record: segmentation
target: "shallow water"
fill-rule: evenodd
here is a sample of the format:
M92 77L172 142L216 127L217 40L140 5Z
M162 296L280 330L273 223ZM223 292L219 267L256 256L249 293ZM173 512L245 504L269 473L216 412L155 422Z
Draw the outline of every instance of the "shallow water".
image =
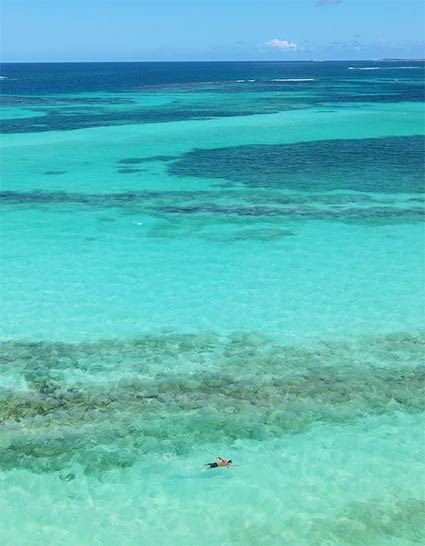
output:
M424 457L424 253L423 200L424 182L423 63L232 63L53 65L3 65L3 119L1 203L2 207L0 387L0 523L3 545L89 545L204 546L248 544L305 546L332 545L408 546L422 543L425 506ZM217 456L231 457L238 467L204 473L202 465Z

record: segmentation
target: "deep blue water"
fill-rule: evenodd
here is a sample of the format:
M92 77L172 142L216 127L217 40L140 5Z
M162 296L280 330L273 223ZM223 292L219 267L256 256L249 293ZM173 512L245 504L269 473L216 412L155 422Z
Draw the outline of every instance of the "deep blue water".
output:
M1 75L10 78L1 82L3 93L23 94L64 93L107 91L116 92L133 90L137 86L157 86L175 84L210 82L221 82L245 79L267 80L282 77L282 70L288 78L324 78L335 84L337 79L347 79L347 67L362 68L383 68L388 76L395 77L403 73L406 68L399 69L406 65L424 69L424 63L417 61L402 62L398 61L360 61L284 62L155 62L151 63L141 62L117 63L12 63L2 64ZM371 77L369 71L360 71L356 78L365 80ZM420 83L423 77L423 71L414 72L413 77Z

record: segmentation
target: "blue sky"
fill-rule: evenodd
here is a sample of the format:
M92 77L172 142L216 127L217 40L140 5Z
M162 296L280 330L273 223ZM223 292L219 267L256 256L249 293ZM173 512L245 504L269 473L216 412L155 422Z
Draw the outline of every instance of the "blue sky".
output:
M1 12L1 48L3 62L26 61L108 61L159 60L286 60L317 59L372 59L386 57L424 57L424 0L0 0Z

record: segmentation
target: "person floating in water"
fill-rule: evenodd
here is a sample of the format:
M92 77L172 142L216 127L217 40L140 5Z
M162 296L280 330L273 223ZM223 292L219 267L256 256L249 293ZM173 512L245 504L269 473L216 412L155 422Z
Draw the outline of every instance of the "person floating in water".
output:
M204 466L208 469L216 468L221 467L229 467L233 464L232 461L233 460L227 460L220 457L216 457L217 461L217 462L208 463Z

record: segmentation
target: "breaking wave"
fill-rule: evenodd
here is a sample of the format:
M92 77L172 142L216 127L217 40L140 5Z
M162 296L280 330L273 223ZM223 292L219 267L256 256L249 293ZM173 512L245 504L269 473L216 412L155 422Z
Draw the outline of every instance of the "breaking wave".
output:
M348 70L371 71L376 70L387 70L414 69L422 69L422 67L416 66L390 66L388 67L348 67Z
M267 81L274 82L301 82L312 81L316 81L316 79L314 78L275 78Z

